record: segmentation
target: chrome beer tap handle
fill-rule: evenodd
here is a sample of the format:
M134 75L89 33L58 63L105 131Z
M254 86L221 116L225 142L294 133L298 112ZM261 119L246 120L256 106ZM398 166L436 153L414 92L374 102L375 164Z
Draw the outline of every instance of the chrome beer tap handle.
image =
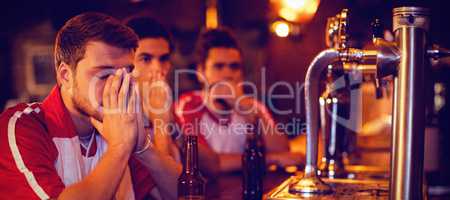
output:
M317 158L318 156L318 146L319 96L320 83L316 80L319 80L323 71L331 64L342 61L341 59L341 51L344 52L343 55L347 55L348 45L347 46L348 36L347 32L348 20L348 10L345 9L334 18L330 18L327 24L328 33L326 33L327 43L331 48L323 51L313 60L308 69L305 80L305 99L306 109L307 131L307 140L306 161L305 172L303 178L289 185L289 192L293 194L303 195L326 194L333 192L332 188L327 184L321 180L318 174Z

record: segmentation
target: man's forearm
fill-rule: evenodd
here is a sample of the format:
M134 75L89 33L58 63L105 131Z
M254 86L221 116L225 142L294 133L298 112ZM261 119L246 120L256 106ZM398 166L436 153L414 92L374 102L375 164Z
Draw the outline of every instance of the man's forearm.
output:
M262 120L263 131L263 135L265 143L266 151L269 152L288 152L289 150L289 141L285 134L277 129L275 124L268 119L264 118L261 118Z
M161 194L164 199L177 199L177 188L178 178L181 172L181 165L174 160L169 154L163 153L156 149L149 149L136 157L148 168Z
M116 192L118 186L128 163L130 152L129 150L118 148L109 148L105 153L91 173L87 176L81 181L66 188L65 188L59 196L58 199L77 199L102 199L109 200L113 198Z
M220 159L219 154L216 153L206 145L201 143L198 144L198 148L199 167L203 175L204 175L209 178L213 178L217 177L220 173Z
M266 157L266 164L269 165L274 164L280 167L284 167L296 165L299 165L303 163L305 158L304 154L300 153L288 152L279 152L277 153L268 153Z

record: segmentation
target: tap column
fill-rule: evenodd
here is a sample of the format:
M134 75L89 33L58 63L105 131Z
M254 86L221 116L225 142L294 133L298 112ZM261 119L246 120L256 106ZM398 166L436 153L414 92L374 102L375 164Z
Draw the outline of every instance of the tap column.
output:
M425 95L424 87L425 77L426 36L429 26L428 9L417 7L399 7L393 9L393 28L400 53L400 60L394 82L395 88L393 114L392 139L390 194L390 200L410 200L423 199L424 194L422 190L423 178L423 163L425 114L425 103L424 99Z

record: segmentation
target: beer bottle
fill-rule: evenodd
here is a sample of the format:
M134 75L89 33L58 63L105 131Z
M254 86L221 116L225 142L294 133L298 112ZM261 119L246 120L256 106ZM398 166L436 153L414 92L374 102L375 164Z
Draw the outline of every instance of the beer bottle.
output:
M266 153L265 142L263 136L260 131L259 124L260 126L259 122L256 122L253 131L256 137L256 141L258 154L259 154L262 156L260 160L260 173L264 178L266 171Z
M246 141L246 146L244 152L242 156L242 165L243 171L242 169L243 183L243 200L261 200L263 191L263 173L261 170L261 166L263 158L262 152L258 150L258 140L257 135L253 133L248 135Z
M200 172L198 168L198 155L197 136L192 135L188 135L185 139L184 144L184 153L185 153L183 165L183 171L178 180L178 200L205 200L205 181Z

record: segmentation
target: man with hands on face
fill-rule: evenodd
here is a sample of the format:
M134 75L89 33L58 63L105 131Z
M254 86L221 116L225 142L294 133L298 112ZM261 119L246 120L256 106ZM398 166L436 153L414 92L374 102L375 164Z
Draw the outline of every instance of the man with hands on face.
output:
M172 101L171 90L167 83L167 76L172 67L170 60L174 47L170 34L164 26L152 18L145 16L133 16L125 21L126 25L132 29L139 36L138 48L136 49L134 61L135 68L133 72L136 77L139 85L144 111L149 123L146 123L146 129L150 129L155 143L155 147L161 151L169 154L180 162L180 157L179 152L171 137L172 130L168 130L172 122Z
M176 199L177 181L181 168L170 155L154 147L144 127L144 122L138 86L132 75L134 52L139 41L133 31L113 18L99 13L85 13L72 18L59 30L55 44L55 57L57 84L42 103L20 104L5 111L0 117L0 194L8 194L8 199L169 199Z

